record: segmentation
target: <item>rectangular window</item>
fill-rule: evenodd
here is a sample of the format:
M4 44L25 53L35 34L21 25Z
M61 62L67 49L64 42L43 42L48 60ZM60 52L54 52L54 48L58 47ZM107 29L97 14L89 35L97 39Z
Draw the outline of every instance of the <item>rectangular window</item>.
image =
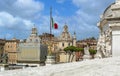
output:
M68 46L70 46L70 43L68 43Z

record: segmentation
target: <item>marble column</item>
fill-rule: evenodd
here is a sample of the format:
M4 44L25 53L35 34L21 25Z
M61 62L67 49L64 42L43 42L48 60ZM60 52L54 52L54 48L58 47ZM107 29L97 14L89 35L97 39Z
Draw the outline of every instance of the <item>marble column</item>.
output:
M120 23L114 23L109 26L112 28L112 54L113 58L115 56L120 56Z

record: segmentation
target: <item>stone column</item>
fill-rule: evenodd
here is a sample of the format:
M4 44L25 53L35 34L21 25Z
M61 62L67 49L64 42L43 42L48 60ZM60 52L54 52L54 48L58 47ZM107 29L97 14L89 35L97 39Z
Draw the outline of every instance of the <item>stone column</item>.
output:
M120 56L120 23L112 23L114 24L110 24L110 26L112 29L112 54L113 58L115 56Z

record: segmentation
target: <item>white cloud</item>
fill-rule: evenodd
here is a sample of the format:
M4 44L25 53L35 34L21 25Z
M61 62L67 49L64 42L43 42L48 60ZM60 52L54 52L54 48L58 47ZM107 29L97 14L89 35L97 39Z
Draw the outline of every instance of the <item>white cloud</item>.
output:
M97 22L99 22L99 15L102 14L106 7L107 9L108 5L109 5L113 2L115 1L107 0L72 0L73 4L78 7L78 11L77 9L76 13L72 19L74 20L76 25L80 25L79 26L75 26L80 30L78 33L81 33L79 34L83 37L95 36L96 38L98 35L99 30L96 25L97 25ZM83 32L80 32L81 30Z
M14 37L11 35L13 34L8 33L5 35L5 37L10 38Z
M44 11L44 4L41 2L37 0L0 0L0 29L2 33L1 37L3 38L6 34L9 34L7 33L8 31L11 36L6 37L9 38L11 38L15 33L17 37L20 38L25 38L29 35L30 31L30 30L34 24L32 21L33 21L37 18L41 16L41 13L40 13L43 9Z
M50 20L49 16L41 16L41 20L40 18L38 25L37 23L38 27L38 29L40 33L47 32L49 32L49 25L50 27L49 23L50 25Z
M2 0L4 1L0 1L0 11L4 11L8 12L14 16L17 16L25 18L31 18L32 19L34 15L38 14L38 13L44 9L44 4L39 1L33 0Z
M19 14L22 13L21 16L28 17L32 15L32 16L39 12L40 11L44 9L44 5L41 3L37 1L33 0L17 0L13 5L14 8L15 6L15 10L19 12Z
M44 8L44 4L38 0L2 0L4 1L0 1L0 27L5 27L3 28L6 29L13 30L17 30L18 31L14 31L10 32L10 34L15 33L20 35L17 37L21 36L23 36L19 38L25 38L30 35L29 34L28 31L26 33L25 30L31 29L32 25L33 27L33 22L30 21L34 21L39 31L39 33L48 32L49 32L49 29L50 19L48 15L41 15L41 12ZM109 0L75 0L71 0L75 6L70 6L72 7L71 9L74 9L75 7L76 11L73 15L68 17L62 16L61 16L63 12L61 12L61 13L55 10L55 15L53 15L54 20L57 24L58 22L58 30L52 30L54 34L58 36L62 32L64 24L65 24L66 22L69 27L69 31L73 34L74 30L76 32L79 39L81 39L81 37L96 36L97 36L98 29L96 25L99 19L99 16L101 13L107 6L111 1ZM57 3L63 3L67 0L56 0ZM0 28L1 32L5 33L7 32L3 32L1 28ZM64 8L65 10L66 8L66 7ZM67 11L69 12L71 11ZM70 9L67 9L68 10ZM30 33L30 30L29 31ZM22 32L19 32L20 31Z
M111 3L115 1L113 0L114 1L108 0L103 1L105 0L72 0L73 4L77 6L80 10L85 12L86 13L87 13L91 15L97 15L103 12L106 7L107 9L107 6L111 4Z
M62 32L64 24L67 23L67 24L69 28L70 33L73 34L74 30L76 32L78 37L76 38L81 39L88 37L92 37L91 36L97 37L98 35L99 30L97 26L96 27L98 20L99 22L99 16L108 5L111 4L111 1L107 0L106 1L96 0L72 0L74 5L78 7L78 8L74 14L74 15L67 17L59 16L59 15L57 12L56 15L53 16L55 22L59 23L58 24L59 29L57 30L53 30L53 33L58 36ZM41 27L40 31L43 30L42 33L44 30L44 32L48 31L49 33L49 27L46 26L49 26L49 17L43 17L42 19L41 17L41 22L42 24L40 25L44 25L42 27L40 26ZM56 0L58 1L60 0Z
M15 17L10 14L6 12L0 12L0 26L5 28L12 29L10 30L15 29L17 30L18 28L19 30L24 29L22 30L26 29L30 29L33 25L34 24L30 21L25 19L23 19L19 17Z

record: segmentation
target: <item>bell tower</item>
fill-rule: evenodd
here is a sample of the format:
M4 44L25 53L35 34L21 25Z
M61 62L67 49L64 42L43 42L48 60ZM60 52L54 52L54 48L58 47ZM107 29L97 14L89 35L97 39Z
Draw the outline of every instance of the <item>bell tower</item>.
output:
M37 29L34 24L34 28L33 26L31 34L35 35L39 34L37 33Z
M28 42L31 43L29 42L34 43L39 43L40 41L37 30L38 29L34 26L36 25L34 25L31 31L31 33L29 37L26 42Z
M64 32L68 32L68 27L65 23L64 30Z
M73 46L76 46L76 33L74 31L73 40Z

